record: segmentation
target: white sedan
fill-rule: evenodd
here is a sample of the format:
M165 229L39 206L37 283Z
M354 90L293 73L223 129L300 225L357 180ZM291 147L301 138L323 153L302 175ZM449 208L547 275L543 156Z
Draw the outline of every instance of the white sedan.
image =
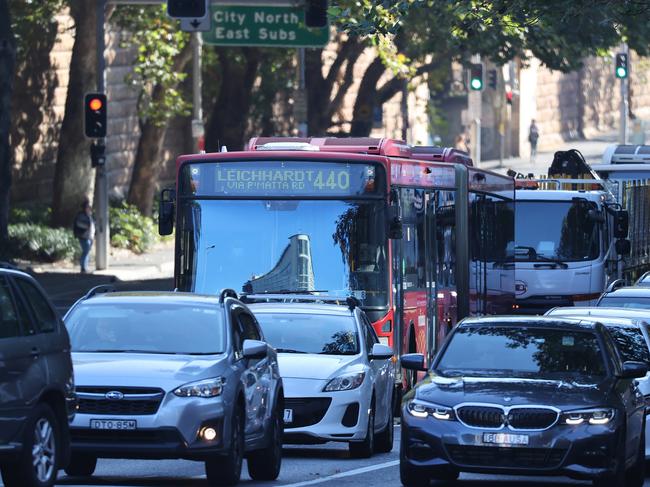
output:
M277 350L280 373L283 379L285 400L284 411L285 428L284 443L315 444L330 441L348 442L351 455L357 457L369 457L375 452L390 452L393 444L393 424L392 407L394 383L394 369L391 348L380 344L376 334L364 312L353 304L346 306L305 301L305 296L287 296L279 302L267 302L249 305L259 322L265 338ZM254 302L255 296L250 296L250 302Z

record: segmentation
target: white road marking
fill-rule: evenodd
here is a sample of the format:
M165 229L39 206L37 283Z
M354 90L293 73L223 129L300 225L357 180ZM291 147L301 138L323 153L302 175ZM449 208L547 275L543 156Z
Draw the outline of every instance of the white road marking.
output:
M309 486L326 482L336 479L358 475L399 465L399 459L387 462L360 468L340 473L317 479L305 481L289 484L285 484L280 487L300 487Z

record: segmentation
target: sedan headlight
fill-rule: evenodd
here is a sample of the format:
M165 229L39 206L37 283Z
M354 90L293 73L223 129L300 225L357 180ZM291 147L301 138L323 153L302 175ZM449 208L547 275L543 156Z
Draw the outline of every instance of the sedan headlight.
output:
M359 387L363 383L365 376L365 372L359 372L361 373L348 374L337 377L329 381L323 390L324 392L345 391L355 389Z
M218 396L222 393L223 385L223 381L221 377L208 379L189 383L179 387L172 392L177 396L182 397L196 397L209 398Z
M570 411L562 413L560 421L561 424L574 425L579 425L584 423L588 423L594 425L601 425L609 423L615 417L615 410L612 408L593 408L595 409L590 409Z
M454 410L449 407L434 404L418 400L412 400L407 403L407 411L413 416L420 418L425 418L430 416L436 419L446 421L455 420Z

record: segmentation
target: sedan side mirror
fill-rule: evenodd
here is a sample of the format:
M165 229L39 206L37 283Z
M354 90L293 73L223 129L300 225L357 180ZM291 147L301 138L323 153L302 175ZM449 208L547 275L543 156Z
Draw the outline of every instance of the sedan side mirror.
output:
M371 352L369 355L370 360L376 359L377 360L384 360L392 358L393 354L393 350L388 346L379 343L375 343L372 348Z
M627 361L623 363L621 373L619 374L619 378L628 379L634 379L641 378L645 377L648 371L648 367L645 363L636 361Z
M268 345L263 341L247 339L243 343L243 357L249 359L262 359L266 357L268 352Z
M401 356L400 360L402 367L408 370L423 371L427 370L424 364L424 355L417 353L412 353L410 354L406 354Z

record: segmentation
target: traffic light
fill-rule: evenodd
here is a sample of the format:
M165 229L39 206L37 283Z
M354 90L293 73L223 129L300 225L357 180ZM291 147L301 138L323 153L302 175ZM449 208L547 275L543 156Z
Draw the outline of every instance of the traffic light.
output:
M488 72L488 86L492 89L496 90L497 86L497 70L495 69L490 69Z
M85 119L84 130L85 136L91 138L101 138L106 136L107 130L107 110L106 95L102 93L89 93L85 95L84 105Z
M167 12L169 17L176 18L202 18L206 16L208 11L208 0L167 0Z
M628 55L625 53L616 53L616 61L615 76L620 79L628 78Z
M327 26L327 16L328 0L307 0L305 4L305 26L313 28L321 28Z
M471 90L478 91L483 89L483 68L482 64L471 64L470 69L470 77L469 84Z
M91 144L90 148L91 160L91 167L96 167L104 165L106 160L105 153L105 144L96 141Z

